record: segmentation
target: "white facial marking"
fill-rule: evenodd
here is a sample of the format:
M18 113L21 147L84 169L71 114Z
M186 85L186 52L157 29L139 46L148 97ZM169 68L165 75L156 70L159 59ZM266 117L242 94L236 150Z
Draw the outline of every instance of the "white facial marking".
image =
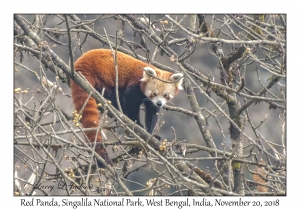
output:
M163 96L157 96L152 98L152 102L156 105L158 104L156 103L160 101L162 103L162 107L167 101Z
M146 90L145 93L145 94L148 98L151 94L151 90Z
M175 95L169 94L169 97L171 100L174 96Z

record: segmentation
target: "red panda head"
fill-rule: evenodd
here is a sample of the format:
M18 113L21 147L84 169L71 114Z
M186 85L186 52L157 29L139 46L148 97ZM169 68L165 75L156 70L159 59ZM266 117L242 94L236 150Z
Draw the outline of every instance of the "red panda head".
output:
M143 77L140 81L142 82L142 90L145 95L156 105L159 106L163 106L167 101L172 99L179 91L183 89L182 85L183 79L183 74L181 73L175 73L173 74L170 72L159 70L154 70L153 68L149 67L144 67ZM163 79L162 80L171 82L173 83L166 83L155 78Z

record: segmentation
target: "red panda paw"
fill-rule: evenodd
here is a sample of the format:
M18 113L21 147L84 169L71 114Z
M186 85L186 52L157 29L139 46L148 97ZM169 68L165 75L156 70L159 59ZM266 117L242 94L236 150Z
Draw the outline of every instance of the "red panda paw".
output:
M100 161L97 159L97 162L98 168L106 168L104 164ZM107 159L106 161L108 165L112 162L111 161L108 157L108 161Z
M155 134L154 133L154 137L160 141L163 139L159 136L160 135Z

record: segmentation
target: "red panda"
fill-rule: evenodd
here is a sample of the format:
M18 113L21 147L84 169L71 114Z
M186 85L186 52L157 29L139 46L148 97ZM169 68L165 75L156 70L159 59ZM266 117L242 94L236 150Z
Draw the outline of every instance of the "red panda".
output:
M173 73L161 70L151 65L141 61L121 52L117 52L119 100L122 110L128 117L139 125L143 127L140 121L139 116L140 105L143 103L145 107L145 125L148 132L152 133L158 119L157 113L164 104L175 96L182 89L183 73ZM89 51L78 58L74 65L75 71L80 72L95 89L101 93L104 87L104 97L112 102L113 107L118 108L117 104L115 88L116 74L114 60L111 50L105 49L98 49ZM90 128L99 126L99 113L96 101L91 97L86 104L82 112L82 116L81 123L84 128ZM71 88L73 101L76 111L80 112L89 94L84 91L81 87L71 80ZM96 137L96 131L86 131L85 133L90 142L101 142L101 135L99 131ZM109 163L109 158L105 149L103 146L96 146L96 152ZM159 78L165 81L169 81L174 83L165 83L153 77Z
M262 167L256 166L254 170L257 174L253 174L253 180L258 183L265 184L267 184L266 180L265 179L263 179L267 177L267 171L263 168L265 167ZM268 192L268 187L261 185L258 184L256 187L256 188L258 191L259 192ZM262 158L259 162L259 163L264 164L266 164L264 160L263 162ZM263 176L264 178L262 178Z

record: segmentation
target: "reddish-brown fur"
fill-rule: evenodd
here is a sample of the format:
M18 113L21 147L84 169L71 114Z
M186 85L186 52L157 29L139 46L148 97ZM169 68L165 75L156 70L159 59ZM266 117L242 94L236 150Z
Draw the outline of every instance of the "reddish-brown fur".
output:
M100 92L105 87L105 92L113 91L115 88L115 68L114 61L111 50L103 49L99 49L95 50L92 50L82 55L74 64L75 71L80 72L95 89ZM160 70L149 64L143 62L123 53L119 52L117 53L118 69L118 81L119 88L125 89L130 86L140 83L141 90L145 89L145 84L140 82L140 80L143 76L143 68L148 66L154 69L157 73L157 77L167 80L172 74L172 73ZM88 101L82 113L81 123L84 128L99 127L99 113L95 99L91 97ZM71 85L73 101L76 110L79 112L87 99L88 95L82 88L73 81L71 81ZM101 142L100 130L96 136L96 131L87 131L86 134L90 142ZM96 148L96 152L102 156L105 160L109 160L106 150L101 146Z
M258 174L253 174L253 180L258 183L265 184L267 184L266 180L261 177L267 178L266 177L267 175L267 171L262 167L260 167L256 166L254 171ZM258 186L256 187L259 192L268 192L268 187L260 185L256 185ZM266 163L262 160L258 161L263 164L264 164Z

